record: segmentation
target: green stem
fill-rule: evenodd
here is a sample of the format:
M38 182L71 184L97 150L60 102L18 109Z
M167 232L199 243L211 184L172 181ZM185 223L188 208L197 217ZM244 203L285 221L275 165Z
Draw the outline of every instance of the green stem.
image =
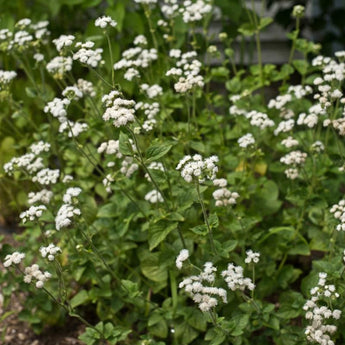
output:
M196 188L198 196L199 202L201 205L202 210L205 224L208 230L209 239L211 248L214 254L215 253L216 255L216 250L214 244L212 229L211 228L208 219L205 206L201 196L200 191L199 181L197 179L196 182Z

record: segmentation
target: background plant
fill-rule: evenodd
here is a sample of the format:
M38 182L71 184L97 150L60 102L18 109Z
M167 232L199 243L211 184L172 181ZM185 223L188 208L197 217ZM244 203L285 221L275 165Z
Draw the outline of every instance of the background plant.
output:
M21 188L14 200L24 231L16 238L23 243L19 252L3 243L2 261L7 270L1 273L1 280L10 282L3 292L6 298L13 288L31 292L21 315L39 333L45 326L64 322L69 314L88 326L81 338L86 344L108 343L139 344L289 344L328 341L327 334L338 341L342 341L343 271L343 191L341 179L343 171L343 51L333 59L317 56L320 46L299 37L298 24L303 15L303 7L293 9L297 29L290 34L292 49L289 61L283 66L265 65L261 59L247 70L234 65L231 33L218 35L222 49L210 44L213 36L208 29L214 17L214 3L208 2L179 4L181 11L168 2L166 8L137 1L128 3L129 15L141 18L146 35L136 32L119 17L100 17L88 25L90 36L66 32L50 38L47 24L24 19L14 24L13 31L2 31L1 45L5 62L1 82L1 94L7 105L3 113L7 157L1 180L5 189L12 182ZM260 33L272 22L245 8L247 21L237 29L243 35L254 38L260 57ZM279 94L272 100L265 96L266 86L279 85ZM299 84L289 84L292 73L298 74ZM11 136L10 127L17 132L18 144ZM219 66L211 66L210 59L219 59ZM300 51L303 59L296 59L294 51Z

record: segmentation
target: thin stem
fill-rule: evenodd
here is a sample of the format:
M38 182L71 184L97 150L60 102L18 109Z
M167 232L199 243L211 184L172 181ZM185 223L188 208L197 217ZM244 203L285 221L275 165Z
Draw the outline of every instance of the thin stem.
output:
M211 248L214 253L216 254L216 250L214 245L212 229L211 228L208 219L205 206L201 196L200 191L199 181L197 179L196 181L196 188L198 196L199 201L201 205L202 210L205 224L208 230L209 239Z
M106 36L108 44L110 59L111 67L112 83L113 89L115 86L115 71L113 67L114 63L113 60L112 47L109 35L106 32Z

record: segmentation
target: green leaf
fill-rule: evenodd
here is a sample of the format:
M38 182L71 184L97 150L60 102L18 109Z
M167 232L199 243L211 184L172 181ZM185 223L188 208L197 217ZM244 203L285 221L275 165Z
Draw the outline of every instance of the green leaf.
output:
M73 308L74 308L84 303L89 299L88 292L85 290L81 290L71 299L70 303L72 307Z
M211 228L212 229L217 229L219 225L219 221L218 217L216 213L211 214L208 218L208 221Z
M198 235L205 236L207 235L208 231L207 226L203 224L204 225L199 225L194 227L190 229L191 231Z
M165 221L160 221L150 227L149 230L149 249L152 250L160 244L166 238L169 233L177 228L177 222L172 223Z
M273 22L273 19L270 17L264 17L260 19L260 22L258 26L259 30L261 30L266 27Z
M305 75L307 73L309 64L308 63L307 61L303 60L293 60L292 64L301 75Z
M115 217L117 213L118 207L115 203L109 203L100 207L97 214L97 218L110 218Z
M205 336L205 340L207 341L211 341L209 343L209 345L219 345L223 343L226 337L224 333L220 330L216 328L213 328L209 329Z
M166 281L168 276L166 268L161 263L159 259L159 253L152 253L150 254L145 256L143 260L141 262L141 269L143 274L148 278L156 282L164 282Z
M119 137L119 149L122 154L128 156L132 156L133 154L132 146L130 142L129 143L129 138L127 134L126 134L121 131Z
M252 36L256 32L256 28L254 24L255 23L251 23L247 22L247 23L242 24L238 29L239 32L245 36Z
M146 158L146 163L151 163L149 162L155 161L164 156L169 152L173 145L169 144L154 144L148 148L145 154Z
M176 337L179 341L178 343L181 345L186 345L190 343L195 339L197 338L198 334L198 333L195 329L190 326L185 322L182 323L177 325L175 329L175 333Z
M130 280L121 280L121 284L123 289L130 299L132 299L141 295L141 291L139 291L139 288L138 283L134 282L133 282Z

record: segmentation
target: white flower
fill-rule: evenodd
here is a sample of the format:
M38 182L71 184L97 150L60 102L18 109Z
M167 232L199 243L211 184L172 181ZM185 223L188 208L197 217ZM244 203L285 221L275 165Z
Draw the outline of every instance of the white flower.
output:
M250 290L254 290L255 286L250 278L245 278L243 275L243 269L241 266L237 266L232 263L231 262L228 266L227 270L222 271L222 275L230 290L235 291L235 290L239 290L243 291L247 288Z
M56 214L55 221L56 229L59 230L64 227L68 227L72 222L71 218L75 216L76 215L81 215L81 213L80 209L74 207L74 206L67 204L63 204L58 211L57 216Z
M51 278L51 274L48 272L44 272L40 271L39 266L35 264L29 267L26 267L24 273L25 273L24 280L25 283L31 283L34 278L36 281L35 286L36 284L36 288L41 288L43 287L45 282L50 278Z
M245 260L243 261L248 264L252 262L257 263L259 262L260 253L256 252L254 252L250 249L251 250L247 250L246 253L247 256Z
M153 204L158 203L160 203L164 201L162 196L160 192L156 190L153 190L151 191L145 195L145 200L148 201Z
M38 205L40 206L30 206L30 208L26 211L21 213L20 216L24 224L27 220L32 221L33 221L38 218L41 217L42 213L47 209L46 206L42 205Z
M95 26L103 29L109 26L114 27L118 26L117 25L117 22L110 17L108 16L104 16L97 18L95 21Z
M6 255L5 260L4 264L3 262L4 267L8 267L12 265L13 264L18 264L25 258L25 254L23 253L18 252L14 252L14 253Z
M41 247L40 250L42 257L44 258L48 257L46 258L50 261L54 261L56 255L61 253L61 249L53 244L50 244L46 247Z
M252 134L250 133L247 134L239 138L238 141L239 146L243 148L247 148L249 146L254 144L255 142L255 140Z
M63 48L72 46L73 43L75 39L75 36L71 35L61 35L59 38L55 39L52 41L55 45L57 50L60 52Z
M51 75L52 73L54 77L58 79L62 79L65 73L72 70L72 64L73 62L71 57L68 57L58 56L54 58L46 65L47 72L48 71Z
M184 261L186 261L189 257L189 251L186 249L182 249L176 259L176 267L179 269L181 269Z
M217 156L213 156L203 159L201 155L195 154L193 157L189 155L185 156L179 163L176 168L176 170L181 170L181 175L184 179L188 183L192 182L195 177L199 182L203 182L205 178L212 180L214 180L218 171L218 168L215 163L219 160Z
M29 204L33 204L39 201L45 204L49 204L51 199L53 196L53 192L46 190L48 189L44 189L40 191L35 193L34 192L30 192L28 195L28 202Z
M43 185L55 184L57 181L59 177L60 173L61 172L57 169L54 170L46 168L39 171L32 179L33 182L37 182Z
M74 200L82 191L82 189L78 187L72 187L68 188L63 197L63 202L66 204L72 204Z

